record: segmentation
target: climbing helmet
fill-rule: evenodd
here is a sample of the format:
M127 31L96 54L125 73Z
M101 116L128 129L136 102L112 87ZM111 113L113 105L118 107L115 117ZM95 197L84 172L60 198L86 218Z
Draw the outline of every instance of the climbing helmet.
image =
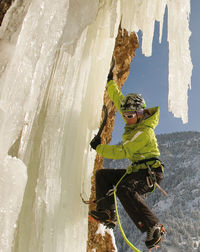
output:
M123 99L121 103L121 106L120 107L122 112L134 111L138 111L145 108L146 106L145 101L141 95L142 94L131 93L129 94L127 94Z

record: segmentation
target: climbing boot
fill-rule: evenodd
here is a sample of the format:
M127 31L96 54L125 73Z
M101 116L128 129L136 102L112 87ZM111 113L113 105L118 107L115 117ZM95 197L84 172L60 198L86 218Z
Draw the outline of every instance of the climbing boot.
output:
M109 210L99 210L97 211L93 210L89 212L89 217L90 217L103 224L107 227L110 228L114 228L116 224L117 220L115 210L113 209Z
M145 243L147 247L148 248L150 249L154 247L157 247L158 243L161 241L162 235L166 234L165 233L165 230L163 225L159 224L154 225L156 226L150 227L149 228L147 232L147 235Z

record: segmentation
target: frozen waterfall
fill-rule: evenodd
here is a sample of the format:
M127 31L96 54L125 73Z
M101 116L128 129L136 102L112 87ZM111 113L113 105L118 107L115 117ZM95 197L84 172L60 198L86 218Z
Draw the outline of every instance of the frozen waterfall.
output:
M155 20L159 21L162 33L163 18L166 6L168 6L169 76L169 109L177 116L187 122L187 90L190 83L192 68L189 47L189 27L190 1L186 0L99 0L62 0L58 1L44 0L16 0L7 13L0 28L0 117L1 121L0 130L0 161L1 167L0 190L0 252L16 251L14 252L41 252L86 251L87 231L87 207L82 204L79 195L81 191L90 194L90 179L92 172L95 153L89 149L89 143L99 124L105 86L120 21L129 32L141 29L143 33L142 49L145 56L151 56L151 51ZM177 92L183 94L177 97Z

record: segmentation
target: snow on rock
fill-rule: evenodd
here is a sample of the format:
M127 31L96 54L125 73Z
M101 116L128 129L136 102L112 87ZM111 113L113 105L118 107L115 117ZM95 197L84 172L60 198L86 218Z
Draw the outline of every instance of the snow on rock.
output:
M112 240L113 250L111 251L116 252L118 251L115 241L114 232L113 234L113 229L107 228L102 224L100 223L98 226L98 228L96 232L96 235L101 235L103 238L106 234L106 233L110 236ZM93 252L93 249L92 250Z
M106 235L105 234L106 227L104 225L100 223L98 226L98 228L96 232L96 234L100 234L102 236Z
M118 251L115 240L114 233L113 234L113 229L106 229L106 232L110 235L112 239L112 243L114 248L114 251L117 252Z
M114 1L100 0L63 0L57 2L49 0L16 0L7 13L0 29L0 53L1 57L0 64L0 163L2 178L0 185L2 189L1 196L0 217L6 224L2 225L1 248L3 252L14 251L27 251L31 252L40 251L58 252L69 251L86 251L87 229L87 206L83 205L80 199L80 192L90 193L90 177L92 172L95 152L90 152L89 143L99 125L105 85L120 21L122 22L122 28L126 28L128 32L142 30L143 34L142 48L145 55L150 56L151 51L155 20L160 21L162 26L164 12L166 4L168 5L169 39L170 57L169 70L170 90L169 95L170 109L175 112L186 121L187 99L187 88L190 82L191 64L188 42L190 34L188 27L189 0L164 1L144 0L118 0ZM181 96L174 95L178 84L181 85ZM10 149L16 158L9 158L8 154ZM179 31L176 35L173 30Z

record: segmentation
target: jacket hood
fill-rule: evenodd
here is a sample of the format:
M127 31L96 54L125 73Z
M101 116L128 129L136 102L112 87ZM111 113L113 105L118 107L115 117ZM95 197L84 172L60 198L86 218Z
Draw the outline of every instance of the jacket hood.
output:
M149 108L144 110L144 117L142 121L141 120L141 124L143 124L152 128L155 129L158 124L160 115L160 111L159 107L152 107L154 108Z
M136 124L131 125L127 125L126 123L125 129L128 130L132 130L137 127L140 126L144 125L153 128L151 129L155 129L158 124L160 115L160 111L159 107L155 107L151 108L148 108L144 110L144 114L142 115L144 115L142 121Z

